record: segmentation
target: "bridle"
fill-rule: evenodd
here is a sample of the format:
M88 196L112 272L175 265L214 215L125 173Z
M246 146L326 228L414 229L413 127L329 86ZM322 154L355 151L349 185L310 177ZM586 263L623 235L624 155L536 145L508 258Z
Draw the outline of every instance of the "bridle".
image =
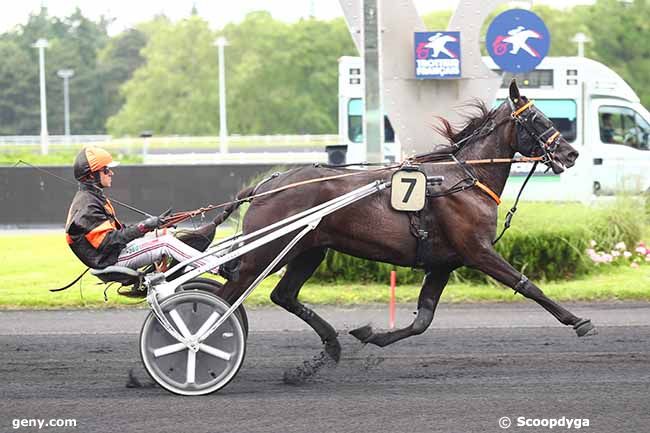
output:
M561 134L553 124L543 131L539 132L535 127L535 121L538 115L538 111L531 108L534 106L532 99L520 107L516 109L515 102L508 98L507 99L512 110L511 117L515 122L518 127L522 127L539 145L543 152L543 157L542 162L546 164L550 163L554 155L560 144Z

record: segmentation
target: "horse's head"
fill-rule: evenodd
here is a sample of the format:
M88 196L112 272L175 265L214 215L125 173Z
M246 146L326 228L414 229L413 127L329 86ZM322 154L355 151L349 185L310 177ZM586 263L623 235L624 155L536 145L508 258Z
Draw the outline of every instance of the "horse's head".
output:
M507 101L512 111L511 115L516 124L516 136L513 146L514 150L528 157L543 156L543 162L557 174L563 172L565 168L569 168L573 166L579 154L564 138L549 119L530 101L520 93L515 80L511 81L510 88L510 95Z

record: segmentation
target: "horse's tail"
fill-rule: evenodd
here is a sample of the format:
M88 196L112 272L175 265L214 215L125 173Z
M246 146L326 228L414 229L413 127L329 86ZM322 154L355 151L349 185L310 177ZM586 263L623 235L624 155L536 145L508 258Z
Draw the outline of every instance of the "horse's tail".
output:
M258 186L251 186L241 191L237 194L234 202L225 207L223 211L218 215L214 218L213 223L217 226L224 222L234 211L240 207L243 202L244 201L240 201L252 195L257 187Z

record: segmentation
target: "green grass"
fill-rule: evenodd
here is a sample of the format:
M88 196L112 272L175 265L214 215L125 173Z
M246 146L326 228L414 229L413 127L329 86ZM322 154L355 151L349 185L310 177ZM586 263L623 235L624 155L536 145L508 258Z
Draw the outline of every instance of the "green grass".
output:
M109 302L104 302L103 295L104 285L88 274L84 277L81 292L78 285L63 292L51 293L47 289L62 287L84 270L84 266L77 260L69 249L62 234L12 234L5 231L0 237L0 260L2 267L0 274L0 308L53 308L72 307L77 308L122 307L137 304L136 300L117 295L114 289L108 291ZM570 281L549 282L539 284L549 296L559 301L626 300L650 300L650 266L645 265L636 270L626 267L603 268L603 271L587 277ZM301 293L301 300L308 303L345 305L388 302L388 284L311 284L307 283ZM459 282L451 282L443 294L442 302L510 302L524 300L521 296L496 284L471 284ZM247 305L270 305L269 295L279 278L276 274L266 279L247 301ZM412 303L417 301L419 285L400 285L398 280L397 302Z
M605 272L582 279L564 282L554 282L540 283L541 287L548 296L557 301L594 301L617 300L650 300L650 266L645 266L638 269L619 267L613 273ZM373 284L331 284L319 285L306 283L299 298L306 303L341 305L375 303L387 303L389 299L389 285ZM472 284L451 282L443 293L442 302L514 302L526 300L520 295L515 295L513 291L497 284ZM416 303L420 288L416 285L401 285L397 282L396 297L398 303ZM273 286L268 285L257 290L252 296L253 305L271 305L268 296Z

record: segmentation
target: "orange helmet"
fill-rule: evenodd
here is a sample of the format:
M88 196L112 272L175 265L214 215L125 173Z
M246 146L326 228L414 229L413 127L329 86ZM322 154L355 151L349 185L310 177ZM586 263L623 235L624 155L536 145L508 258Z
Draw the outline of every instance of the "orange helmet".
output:
M74 167L74 175L77 180L80 181L90 175L98 172L107 167L111 168L116 166L120 163L114 161L111 155L105 150L98 147L84 147L75 158Z

